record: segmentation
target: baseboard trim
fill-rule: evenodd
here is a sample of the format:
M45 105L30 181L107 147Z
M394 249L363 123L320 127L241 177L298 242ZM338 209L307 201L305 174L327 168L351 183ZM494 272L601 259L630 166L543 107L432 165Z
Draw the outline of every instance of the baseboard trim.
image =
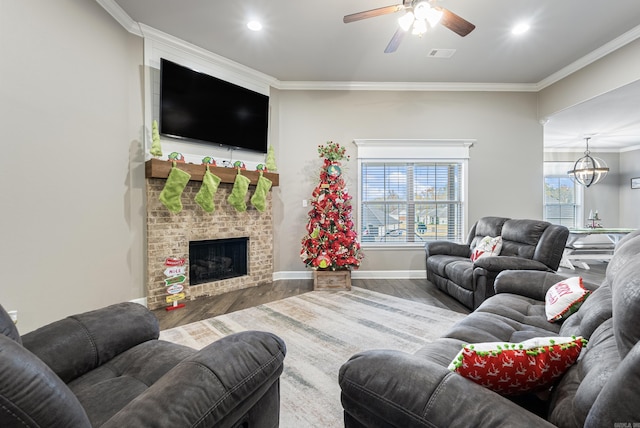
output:
M137 303L145 307L149 307L147 305L147 298L145 297L141 298L139 298L131 300L130 301L130 302L135 303Z
M354 270L351 274L352 279L426 279L426 271L419 270L393 271L389 270L379 271L364 271ZM313 271L308 270L306 271L288 271L274 272L273 277L273 281L282 280L307 279L313 279Z

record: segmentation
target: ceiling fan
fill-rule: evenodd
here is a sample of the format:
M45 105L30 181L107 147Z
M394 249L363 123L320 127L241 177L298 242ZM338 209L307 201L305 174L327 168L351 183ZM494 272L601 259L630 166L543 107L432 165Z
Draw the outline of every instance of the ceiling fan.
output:
M399 27L384 51L386 53L391 53L396 51L406 32L412 29L412 33L421 36L426 32L429 27L433 27L439 23L461 36L465 36L475 29L475 25L469 22L447 9L430 4L434 0L403 0L403 4L392 5L347 15L343 19L344 24L360 20L393 13L401 11L407 11L404 15L398 19Z

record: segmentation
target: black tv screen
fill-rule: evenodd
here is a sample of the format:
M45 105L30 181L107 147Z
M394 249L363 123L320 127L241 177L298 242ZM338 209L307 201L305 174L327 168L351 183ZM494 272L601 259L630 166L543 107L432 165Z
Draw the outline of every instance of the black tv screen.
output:
M170 137L228 146L266 153L267 149L268 123L269 97L256 92L174 63L165 59L161 59L160 76L160 133Z

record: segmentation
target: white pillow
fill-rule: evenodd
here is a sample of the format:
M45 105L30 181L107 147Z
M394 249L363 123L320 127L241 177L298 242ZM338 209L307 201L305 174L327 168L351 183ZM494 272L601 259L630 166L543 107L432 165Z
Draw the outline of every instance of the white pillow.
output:
M500 254L502 247L502 236L492 237L486 236L477 245L472 252L470 257L471 261L475 261L483 257L492 256L496 256Z
M570 277L553 285L547 292L545 298L545 310L547 318L549 322L554 322L565 319L572 314L576 312L591 292L583 287L583 281L581 277Z

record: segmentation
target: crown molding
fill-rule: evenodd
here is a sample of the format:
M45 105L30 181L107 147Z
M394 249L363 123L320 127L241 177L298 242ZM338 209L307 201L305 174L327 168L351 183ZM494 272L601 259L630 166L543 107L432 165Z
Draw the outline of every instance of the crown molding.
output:
M617 153L617 154L630 151L640 150L640 145L630 147L612 148L590 147L590 151L592 155L595 153ZM584 154L585 151L584 148L576 147L568 147L564 148L560 147L553 148L545 148L544 151L546 153L569 153Z
M613 52L634 41L640 37L640 25L593 51L553 74L537 83L537 90L541 90L561 80Z
M114 0L96 0L96 2L102 6L117 22L129 32L139 36L143 36L142 32L139 27L138 23L131 18Z
M301 81L277 81L274 87L281 90L325 90L329 91L333 90L386 91L473 91L496 92L535 92L539 90L536 84L483 83L451 82L353 82Z
M217 63L262 81L279 90L335 90L388 91L475 91L498 92L537 92L555 83L613 52L640 37L640 25L611 41L537 83L480 83L458 82L342 82L320 81L281 81L275 78L191 44L175 37L135 21L113 0L96 0L109 14L129 32L142 37L155 37L159 40L177 47L182 47L190 52Z
M219 55L213 53L207 50L149 26L143 24L139 24L140 30L143 37L153 41L161 43L205 61L212 63L219 67L257 83L275 87L278 81L273 77Z
M620 151L621 153L626 152L638 150L640 150L640 145L633 145L635 146L627 147L620 149Z

